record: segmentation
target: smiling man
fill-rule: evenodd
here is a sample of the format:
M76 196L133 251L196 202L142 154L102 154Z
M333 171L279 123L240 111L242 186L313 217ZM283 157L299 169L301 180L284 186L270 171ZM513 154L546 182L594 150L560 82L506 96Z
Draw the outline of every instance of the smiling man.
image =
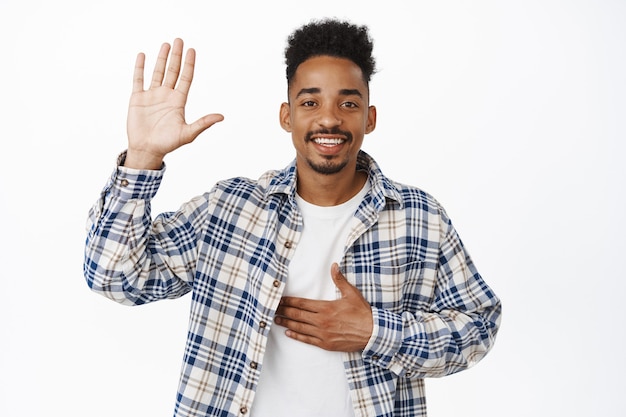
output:
M178 416L251 416L255 417L308 416L425 416L424 378L442 376L466 369L484 357L494 344L500 319L500 301L480 276L440 203L419 188L399 184L384 176L374 159L360 149L365 136L376 128L376 108L370 105L369 81L376 68L368 28L337 20L314 21L296 30L289 38L286 52L288 101L280 106L280 124L292 137L296 159L284 169L269 171L256 181L238 177L219 182L211 190L183 204L178 211L150 217L150 205L164 174L164 157L224 118L218 114L209 114L188 125L183 112L194 72L195 50L189 49L183 62L183 41L162 45L148 90L144 90L144 54L138 54L128 115L128 147L90 214L83 272L91 289L125 305L137 305L192 293L189 331L174 414Z
M356 194L363 186L367 178L365 172L357 170L357 160L364 136L374 130L376 122L376 109L368 103L368 84L361 69L350 59L325 55L312 57L300 64L289 84L289 103L283 103L280 112L281 125L286 131L291 132L296 153L296 161L298 168L298 185L299 195L309 202L322 206L336 205L344 202Z

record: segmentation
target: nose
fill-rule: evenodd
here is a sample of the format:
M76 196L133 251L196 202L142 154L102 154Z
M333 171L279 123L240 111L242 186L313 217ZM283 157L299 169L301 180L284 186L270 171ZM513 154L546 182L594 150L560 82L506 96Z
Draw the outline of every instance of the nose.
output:
M343 123L339 114L339 110L334 106L327 105L329 106L323 106L319 109L318 116L316 120L317 124L321 127L327 128L331 128L340 126Z

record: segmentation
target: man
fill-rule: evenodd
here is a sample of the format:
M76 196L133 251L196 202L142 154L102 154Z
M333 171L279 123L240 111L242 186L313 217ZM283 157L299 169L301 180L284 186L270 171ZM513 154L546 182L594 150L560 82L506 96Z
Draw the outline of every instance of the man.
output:
M443 208L432 197L417 188L398 184L385 177L374 160L360 149L365 135L375 130L377 109L369 104L369 81L376 68L368 28L334 20L323 20L304 25L290 36L286 50L288 101L280 106L280 124L292 136L296 159L283 170L268 172L255 182L241 177L220 182L210 191L184 204L178 211L150 218L150 203L163 177L165 155L187 143L223 117L217 113L205 116L188 125L183 110L194 72L195 51L189 49L182 65L183 41L161 47L149 89L144 91L144 54L138 54L128 116L128 147L97 204L90 210L84 269L90 288L122 304L135 305L192 293L189 330L175 411L176 416L426 416L423 378L441 376L466 369L481 359L493 345L500 319L500 302L474 267Z

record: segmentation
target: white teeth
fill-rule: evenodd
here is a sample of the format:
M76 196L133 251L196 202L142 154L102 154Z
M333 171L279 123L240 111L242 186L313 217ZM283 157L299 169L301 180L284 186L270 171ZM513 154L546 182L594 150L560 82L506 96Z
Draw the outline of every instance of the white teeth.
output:
M343 139L337 138L316 138L312 140L317 144L328 146L337 145L341 144L343 141Z

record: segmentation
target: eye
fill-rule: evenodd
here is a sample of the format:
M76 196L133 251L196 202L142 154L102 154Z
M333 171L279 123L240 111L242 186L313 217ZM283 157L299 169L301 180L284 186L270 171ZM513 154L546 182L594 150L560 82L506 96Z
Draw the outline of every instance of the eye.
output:
M353 102L344 102L343 104L342 102L342 107L351 108L357 108L359 107L357 103Z
M312 107L316 105L316 103L315 102L311 100L303 101L301 105L304 107Z

